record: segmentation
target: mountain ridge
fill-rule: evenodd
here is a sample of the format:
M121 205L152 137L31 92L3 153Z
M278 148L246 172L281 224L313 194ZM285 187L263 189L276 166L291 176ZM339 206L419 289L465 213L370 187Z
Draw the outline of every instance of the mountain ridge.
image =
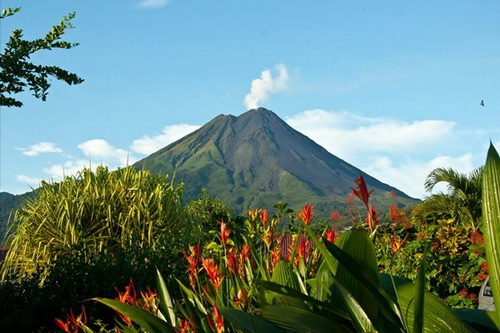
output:
M335 201L344 201L354 185L354 181L361 173L369 186L387 197L389 192L394 190L403 205L417 201L396 188L381 182L361 170L332 154L309 138L291 127L273 112L263 108L248 110L239 116L227 115L219 115L200 128L134 164L135 168L143 168L162 173L175 174L176 180L184 182L188 199L193 198L205 187L211 196L220 198L234 208L240 214L249 208L270 207L279 200L291 201L296 205L308 202L312 199L318 201L319 207Z

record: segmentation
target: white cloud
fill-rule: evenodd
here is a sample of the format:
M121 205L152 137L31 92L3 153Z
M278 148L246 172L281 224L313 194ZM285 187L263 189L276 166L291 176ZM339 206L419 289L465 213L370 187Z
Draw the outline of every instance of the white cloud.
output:
M62 149L58 148L55 143L49 142L39 142L39 143L29 146L29 148L22 148L18 149L21 150L24 155L29 156L36 156L42 153L58 153L62 152Z
M363 153L410 153L418 149L427 148L437 142L451 139L453 135L452 130L456 123L439 120L425 120L408 122L392 119L362 117L358 115L344 111L307 110L287 119L288 124L321 145L327 150L341 158L354 162L362 158Z
M111 145L106 141L101 139L92 139L94 140L89 140L78 145L78 148L82 150L83 153L92 159L101 159L101 162L105 164L110 164L118 162L120 166L124 166L133 163L133 157L126 151L122 149L116 148Z
M369 163L362 167L363 170L372 176L381 181L395 187L409 195L416 198L422 198L431 194L425 191L424 186L425 179L431 171L439 167L446 168L452 168L459 172L468 173L474 169L472 161L472 154L468 153L457 157L447 156L439 156L427 161L420 161L407 158L407 159L397 162L395 157L381 156L371 158ZM439 184L434 187L433 193L442 192L446 192L446 184Z
M182 124L177 125L165 126L163 130L162 134L155 136L151 137L146 135L139 139L134 140L131 146L131 150L137 153L147 155L151 154L173 142L198 129L200 126L196 125Z
M41 178L31 177L21 174L16 176L16 180L22 183L26 184L32 188L38 188L42 179Z
M65 176L69 176L74 175L79 171L83 170L84 168L88 168L93 167L94 170L97 165L100 165L100 163L93 163L88 160L79 159L74 157L69 156L67 161L62 162L64 163L54 164L49 167L44 168L43 172L48 176L48 179L55 181L61 181Z
M447 155L448 147L452 146L456 136L454 130L456 123L440 120L419 120L408 122L394 119L374 118L365 117L344 111L308 110L287 119L287 123L294 128L312 139L333 154L373 176L381 181L397 188L411 196L421 198L429 194L424 191L424 182L429 172L438 167L450 167L460 172L467 173L473 170L473 155L469 153L461 153L459 157ZM443 191L445 187L437 186L434 191Z
M252 81L250 93L247 94L244 99L244 103L247 109L253 109L259 107L260 103L265 101L269 99L270 95L274 93L280 92L286 89L287 82L289 81L289 77L286 66L282 64L275 65L278 72L278 77L273 78L270 70L265 70L261 72L261 77Z
M166 6L168 3L169 5L170 0L143 0L138 3L138 7L143 8L160 8Z

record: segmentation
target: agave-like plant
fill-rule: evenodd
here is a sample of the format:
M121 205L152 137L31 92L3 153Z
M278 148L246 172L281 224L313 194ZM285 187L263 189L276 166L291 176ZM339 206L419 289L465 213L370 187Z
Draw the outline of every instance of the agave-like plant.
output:
M155 175L147 171L138 171L129 167L110 172L107 167L100 166L94 171L86 169L71 177L67 177L59 183L42 182L41 188L37 190L37 196L16 211L9 237L6 242L6 246L9 250L0 272L2 279L20 279L38 270L43 278L48 272L51 265L63 254L79 252L90 258L100 251L112 252L116 249L125 247L159 249L174 239L175 231L182 223L181 187L176 187L165 176Z

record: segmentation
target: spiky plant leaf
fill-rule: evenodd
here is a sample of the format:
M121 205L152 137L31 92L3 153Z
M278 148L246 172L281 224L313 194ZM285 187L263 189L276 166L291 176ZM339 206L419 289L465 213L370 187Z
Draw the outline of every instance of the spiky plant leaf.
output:
M151 333L175 332L174 328L166 322L146 311L137 307L132 306L115 300L104 298L95 298L94 300L106 305L111 308L128 317L137 324L144 330Z
M231 308L221 307L219 310L223 317L235 327L240 330L247 333L258 333L263 332L276 333L280 333L284 331L268 321L264 319L254 315L249 314L245 312Z
M258 310L258 313L265 319L290 332L296 332L300 333L305 332L315 332L319 333L328 332L351 332L345 325L340 324L325 317L306 310L291 306L281 306L277 305L275 306L267 306Z
M500 322L500 231L500 157L494 146L490 143L483 175L482 205L483 211L483 225L485 240L486 255L490 277L490 282L496 307L497 322ZM497 328L500 330L500 326Z
M162 312L167 320L169 324L175 327L176 325L176 315L175 315L173 302L171 298L163 278L161 274L157 268L157 285L159 301L159 305Z

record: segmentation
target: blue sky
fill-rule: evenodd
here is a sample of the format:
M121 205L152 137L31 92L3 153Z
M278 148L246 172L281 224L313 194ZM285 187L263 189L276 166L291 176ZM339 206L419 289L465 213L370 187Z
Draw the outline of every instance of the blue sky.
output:
M38 185L41 179L59 181L63 175L71 175L84 166L104 164L116 168L138 160L181 137L220 114L238 115L255 106L267 108L336 155L375 177L415 197L426 196L423 185L426 175L435 167L452 167L461 172L468 172L483 164L490 139L500 150L500 0L470 1L279 1L116 0L98 1L55 0L45 1L3 0L2 7L22 7L22 12L1 21L1 49L12 29L22 28L28 40L41 37L65 15L75 10L74 29L68 30L64 40L81 43L75 49L47 51L31 57L34 63L58 65L85 78L83 85L71 86L55 81L45 103L25 93L17 95L25 105L21 108L1 108L0 191L23 193Z

